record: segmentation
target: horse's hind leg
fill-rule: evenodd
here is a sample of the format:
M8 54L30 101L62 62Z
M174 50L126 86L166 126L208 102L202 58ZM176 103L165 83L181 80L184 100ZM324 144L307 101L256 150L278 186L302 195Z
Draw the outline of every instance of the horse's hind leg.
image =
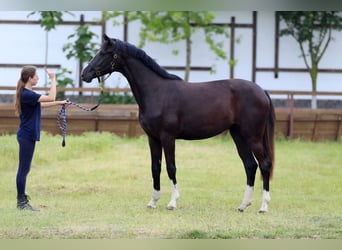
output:
M247 179L247 183L245 191L243 200L241 204L238 208L239 211L242 212L252 203L252 199L254 188L255 178L257 167L258 166L256 161L252 153L251 148L241 134L238 127L233 127L229 130L235 143L237 148L238 153L244 165L245 170Z
M258 142L256 142L252 144L253 149L252 149L254 154L258 161L259 165L259 166L263 180L263 189L262 204L260 209L259 210L260 214L268 211L268 205L270 201L269 185L270 177L270 171L272 164L271 160L266 156L265 149L261 140Z
M147 207L152 208L156 208L156 204L157 202L160 198L160 177L161 169L162 149L161 142L149 136L149 143L151 155L151 168L153 180L153 186L154 190L153 193L152 198L148 204Z
M177 201L180 195L177 187L176 174L175 153L175 139L167 135L162 138L162 144L164 151L166 163L167 172L172 186L172 192L171 199L167 206L167 209L172 210L177 208Z

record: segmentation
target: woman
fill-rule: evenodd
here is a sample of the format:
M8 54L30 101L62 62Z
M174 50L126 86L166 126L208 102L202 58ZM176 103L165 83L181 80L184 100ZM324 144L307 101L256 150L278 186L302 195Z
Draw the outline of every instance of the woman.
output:
M48 95L42 95L37 93L32 90L35 85L37 85L39 78L37 72L37 68L33 66L24 66L22 69L20 78L17 83L15 107L16 114L20 117L20 125L17 134L17 138L19 145L19 164L16 177L17 195L17 208L23 210L40 211L37 209L32 207L29 203L29 196L25 193L26 185L26 179L31 167L31 163L35 148L35 143L40 140L41 107L67 104L67 100L61 101L55 101L56 95L56 77L54 72L46 70L51 82L50 90Z

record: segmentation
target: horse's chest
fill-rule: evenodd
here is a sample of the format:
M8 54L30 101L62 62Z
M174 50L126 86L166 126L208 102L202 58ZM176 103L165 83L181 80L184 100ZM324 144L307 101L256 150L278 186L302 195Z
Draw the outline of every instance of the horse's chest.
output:
M139 121L141 126L145 132L149 135L154 134L159 130L161 121L161 116L159 115L152 115L140 114L139 117Z

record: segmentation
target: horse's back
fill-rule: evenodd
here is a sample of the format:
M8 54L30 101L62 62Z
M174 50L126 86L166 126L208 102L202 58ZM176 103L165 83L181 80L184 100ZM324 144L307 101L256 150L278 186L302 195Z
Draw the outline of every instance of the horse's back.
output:
M200 103L202 103L206 106L211 107L216 109L220 107L227 109L242 109L251 108L252 105L257 107L262 106L269 106L269 100L265 92L260 86L253 82L241 79L227 79L225 80L218 80L209 82L195 83L186 83L185 91L185 97L192 103L201 106Z
M265 96L264 95L264 90L257 84L253 82L247 80L241 79L221 79L223 80L218 80L206 82L191 82L193 83L182 82L189 88L197 89L201 89L207 92L212 92L218 95L219 98L222 95L235 93L236 94L242 95L251 94L257 94ZM221 93L222 94L217 94L217 93Z

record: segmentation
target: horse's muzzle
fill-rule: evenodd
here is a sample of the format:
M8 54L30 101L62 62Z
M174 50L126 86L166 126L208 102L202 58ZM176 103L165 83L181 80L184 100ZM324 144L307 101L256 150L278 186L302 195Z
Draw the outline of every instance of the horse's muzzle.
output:
M92 79L88 79L82 76L81 77L82 81L84 81L88 83L89 83L93 80Z
M88 71L88 73L84 70L81 75L82 82L83 81L84 81L88 83L90 83L96 76L97 75L92 76L91 73L90 75Z

